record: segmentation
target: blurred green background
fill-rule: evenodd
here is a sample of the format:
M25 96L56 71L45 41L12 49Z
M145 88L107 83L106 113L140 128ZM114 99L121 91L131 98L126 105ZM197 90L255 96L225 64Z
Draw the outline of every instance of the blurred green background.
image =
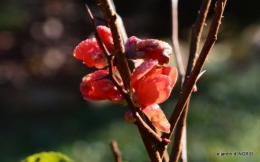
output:
M73 49L81 41L92 36L92 28L84 4L87 3L95 16L102 17L102 13L94 1L50 0L1 0L0 5L0 157L0 162L17 162L29 155L43 151L58 151L66 154L78 162L101 162L114 161L108 144L110 139L116 139L122 152L123 159L131 162L148 161L148 157L135 126L126 124L123 118L127 108L114 105L107 102L93 103L84 101L79 91L79 85L83 76L94 70L88 68L72 56ZM194 93L190 105L187 127L189 161L232 161L236 162L253 161L260 161L260 146L259 142L260 114L259 108L260 102L260 78L259 74L260 64L260 1L252 0L245 1L241 0L234 1L228 0L217 43L213 49L204 68L206 72L197 84L198 92ZM127 0L123 1L115 0L118 13L122 16L128 35L135 35L142 38L155 38L170 41L171 33L171 22L170 1L163 1L157 0L151 1L145 0L135 1ZM191 26L195 21L201 1L181 0L179 4L179 19L181 52L186 63ZM170 98L161 106L169 117L178 99L180 87L176 86ZM232 152L247 151L253 152L253 156L215 156L216 153L227 152ZM214 9L212 5L203 38L204 41ZM171 62L174 66L174 56Z

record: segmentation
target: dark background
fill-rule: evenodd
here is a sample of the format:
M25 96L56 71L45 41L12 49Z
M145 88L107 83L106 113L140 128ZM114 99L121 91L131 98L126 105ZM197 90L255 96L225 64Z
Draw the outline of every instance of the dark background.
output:
M87 3L95 16L102 18L102 13L94 1L50 0L1 0L0 5L0 162L17 162L29 155L43 151L58 151L66 154L78 162L100 161L114 161L108 145L109 140L115 138L123 154L123 159L130 161L146 161L148 157L135 127L124 122L123 116L127 109L106 102L92 103L84 101L79 91L79 85L83 76L94 70L87 67L73 57L72 53L76 45L81 41L92 36L92 28L84 4ZM205 67L207 71L198 82L198 92L194 94L191 102L187 128L188 134L188 158L192 161L260 161L259 132L260 122L258 109L260 104L259 85L260 23L260 1L252 0L240 0L234 1L228 0L219 34L218 40L209 57ZM124 21L126 30L129 36L134 35L143 38L153 38L160 39L170 42L171 32L171 14L170 1L148 0L133 1L129 0L115 0L116 9ZM179 31L181 50L186 63L191 26L194 22L202 1L182 0L179 3ZM169 117L178 99L179 88L177 85L169 100L161 105ZM248 157L240 157L236 156L222 157L215 156L214 153L221 152L235 152L238 151L252 151L255 155ZM203 39L204 41L212 15L214 11L214 1L210 11L207 26L204 33ZM173 56L171 64L175 65ZM105 23L98 20L99 25Z

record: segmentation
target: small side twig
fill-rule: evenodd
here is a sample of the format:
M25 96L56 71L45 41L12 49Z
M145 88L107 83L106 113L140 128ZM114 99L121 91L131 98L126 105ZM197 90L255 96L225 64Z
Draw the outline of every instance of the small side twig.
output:
M165 138L170 139L174 130L183 110L185 105L187 102L187 100L190 96L196 83L198 76L203 67L207 57L216 40L217 40L217 35L224 9L225 8L226 0L219 0L216 4L216 9L210 29L205 43L203 47L199 57L192 71L190 76L184 86L180 97L176 105L173 113L169 121L171 123L170 134L164 133L161 138ZM162 156L164 152L164 150L160 150L160 155Z
M195 23L192 27L192 34L191 38L190 49L187 67L186 70L185 79L183 84L185 84L196 62L196 55L198 51L201 37L203 29L206 19L207 15L211 2L211 0L204 0L202 3L197 19ZM171 161L177 162L179 158L182 149L182 154L181 158L182 162L186 162L187 161L186 146L186 121L189 105L190 97L189 97L186 105L185 106L177 125L175 134L174 138L174 142L171 153Z
M178 34L178 0L171 0L172 21L172 39L173 49L175 57L177 67L181 80L181 87L182 89L183 85L185 78L185 72L183 64L182 56L180 50ZM181 146L178 145L180 144L176 144L177 141L180 142L180 140L175 138L182 138L182 134L181 136L177 131L179 130L177 128L175 135L174 143L172 147L172 151L170 157L172 160L172 156L175 156L178 160L178 157L176 157L178 155L178 152L174 152L173 154L173 150L177 150L176 149L177 146L179 150ZM166 159L168 153L166 150L163 156L165 160L165 161L169 161L169 157ZM184 137L183 140L186 140ZM175 155L176 153L177 153L177 155ZM178 124L179 126L179 121Z
M147 133L148 131L150 136L151 134L151 138L152 138L156 141L158 141L155 143L161 143L162 140L160 136L155 132L154 131L154 130L149 127L143 120L138 113L137 111L136 114L136 118L138 122L139 120L139 124L140 123L144 126L147 131Z
M115 162L122 162L121 153L121 152L118 147L116 140L111 140L110 142L110 146L113 154L114 156Z
M176 61L179 74L179 75L181 78L181 83L185 82L184 81L185 72L183 63L180 50L178 35L178 0L171 0L172 8L172 37L173 49Z

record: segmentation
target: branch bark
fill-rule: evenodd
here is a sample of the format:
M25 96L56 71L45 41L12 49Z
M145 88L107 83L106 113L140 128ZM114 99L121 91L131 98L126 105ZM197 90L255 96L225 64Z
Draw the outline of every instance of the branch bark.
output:
M118 70L122 79L126 90L129 90L130 86L130 71L128 65L127 60L124 54L125 52L123 41L122 37L120 33L120 29L117 20L117 15L113 9L113 8L109 0L100 0L102 10L108 23L111 30L112 35L114 43L116 56Z
M161 162L161 158L156 146L157 146L158 140L155 135L150 129L146 129L145 125L142 122L137 114L143 114L140 110L140 109L135 107L131 99L129 94L130 86L130 72L126 57L125 56L125 51L123 41L120 32L119 26L117 22L117 15L113 9L113 8L109 0L100 0L100 2L101 8L110 27L114 43L115 49L115 55L117 63L117 68L123 81L125 89L129 93L125 93L121 90L120 90L122 94L125 98L128 104L128 105L137 121L135 121L147 151L150 158L152 162ZM152 137L154 138L149 138Z
M184 79L185 72L181 55L178 38L178 0L171 0L172 8L172 37L173 49L175 57L178 70L179 74L179 75L181 78L181 83L183 83Z
M217 39L217 35L219 27L221 23L221 20L225 6L226 2L226 0L219 0L216 4L216 9L210 29L205 43L203 47L199 57L192 71L190 76L185 84L181 93L181 95L176 105L173 113L169 121L171 124L170 133L168 134L164 133L161 138L165 138L170 139L178 121L184 109L184 107L193 90L194 85L195 86L198 76L200 73L204 65L206 59L210 51L214 44ZM160 150L160 155L162 156L165 150L161 149L163 150Z
M187 67L186 70L185 79L183 85L187 80L187 79L191 72L196 62L196 55L198 51L200 43L201 36L208 12L211 2L211 0L204 0L202 3L197 19L195 23L192 27L192 34L191 38L190 49ZM186 162L187 160L186 142L186 123L188 110L189 106L189 102L191 97L189 97L177 125L175 134L174 139L174 143L172 148L171 155L170 154L171 161L177 162L180 156L181 151L182 149L182 162Z
M121 152L118 147L116 140L111 140L110 142L110 146L113 154L114 156L115 162L122 162L121 153Z

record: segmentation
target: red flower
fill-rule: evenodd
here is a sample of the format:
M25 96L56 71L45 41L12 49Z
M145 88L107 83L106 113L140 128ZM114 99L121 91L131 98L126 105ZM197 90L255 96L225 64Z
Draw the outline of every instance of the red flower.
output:
M154 127L159 130L163 132L168 133L170 132L170 124L167 119L165 115L158 104L154 104L146 107L141 107L142 112L148 117Z
M81 42L75 49L73 53L74 57L75 57L78 59L83 61L88 67L92 67L94 66L99 69L104 68L108 63L105 55L98 44L96 38L92 38L90 39L86 39L86 40ZM98 26L97 29L102 41L105 45L109 52L112 52L114 49L114 45L110 29L108 27L104 26Z
M166 42L154 39L147 39L141 40L134 36L131 36L127 41L125 45L126 53L126 57L129 59L143 59L147 60L149 59L158 60L159 64L161 64L161 65L169 63L171 52L172 54L172 49L170 45L167 43Z
M124 105L125 103L124 97L121 94L110 79L106 78L107 74L108 76L108 71L106 70L99 70L92 73L91 73L87 75L82 79L82 83L80 85L80 90L84 98L85 99L89 101L94 101L109 100L117 104ZM117 81L121 84L122 84L121 80L117 77L116 76Z
M159 61L155 60L149 60L145 61L135 69L132 75L131 80L131 86L133 87L134 91L132 97L134 101L143 107L161 103L163 102L169 97L170 93L176 82L178 73L177 72L177 68L169 66L167 67L163 67L157 66Z

